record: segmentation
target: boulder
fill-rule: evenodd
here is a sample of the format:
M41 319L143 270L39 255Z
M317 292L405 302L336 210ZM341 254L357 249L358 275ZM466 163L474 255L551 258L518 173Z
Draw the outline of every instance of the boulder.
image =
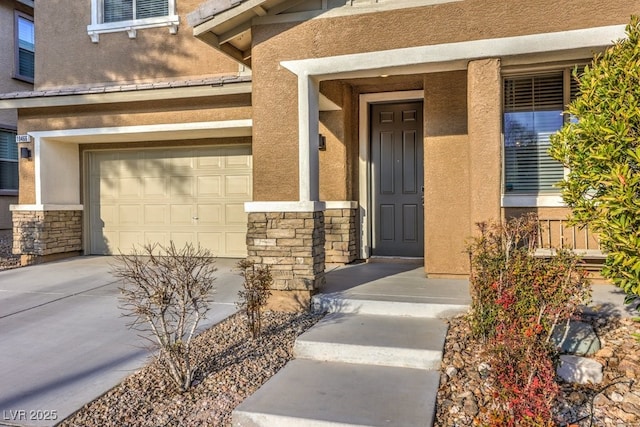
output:
M603 380L603 365L592 359L571 355L560 355L560 364L557 369L557 373L565 382L583 384L600 384Z
M566 338L563 343L562 339L565 333L565 328L566 324L556 325L551 337L551 341L556 347L560 353L567 354L571 354L581 356L589 356L595 354L601 347L601 343L592 326L588 323L577 321L571 321L569 324L569 330Z

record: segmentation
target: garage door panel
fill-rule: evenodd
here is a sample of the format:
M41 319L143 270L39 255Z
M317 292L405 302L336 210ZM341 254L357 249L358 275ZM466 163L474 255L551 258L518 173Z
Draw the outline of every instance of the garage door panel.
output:
M247 215L244 211L244 202L251 200L252 188L250 146L212 146L212 147L126 150L118 152L106 151L90 153L88 178L90 253L101 254L117 253L121 250L126 253L147 243L159 243L167 246L172 239L179 248L187 242L210 249L217 256L246 257L246 237Z
M148 198L165 198L169 196L168 187L168 177L142 177L143 187L143 197Z
M141 225L143 217L141 210L143 205L133 204L120 204L118 207L118 220L121 225Z
M225 212L226 224L244 225L246 226L248 220L248 216L244 210L244 203L227 203L225 206Z
M234 197L247 198L251 196L251 180L250 176L234 175L229 175L225 177L225 196L230 197Z
M118 198L132 198L138 200L142 195L141 178L137 177L130 178L122 178L118 180Z
M134 250L141 251L142 246L145 244L144 237L144 233L141 231L135 231L120 231L117 236L119 243L118 247L114 250L116 254L120 251L124 253L130 253ZM109 247L113 251L113 247Z
M200 225L212 225L210 226L219 225L217 226L224 225L223 208L222 204L219 203L215 204L199 204L197 207L197 220Z
M163 246L167 246L170 241L170 232L145 232L144 235L144 244L150 245L159 244Z
M170 196L194 196L194 177L190 176L170 176Z
M225 239L226 253L232 256L236 256L241 257L246 255L246 231L240 231L236 232L225 232Z
M119 187L118 182L111 178L102 178L98 180L99 186L97 193L98 197L106 199L114 199L118 198L119 191Z
M210 250L214 256L218 256L222 253L225 253L228 257L230 254L224 252L221 244L222 240L223 234L219 232L198 232L198 241L202 247ZM246 246L245 249L246 252Z
M163 204L145 204L144 207L144 224L149 225L169 225L169 214L167 205Z
M197 245L196 232L170 232L170 238L175 244L177 248L181 248L188 243L192 244Z
M192 204L172 204L170 207L170 225L189 225L193 223L194 213Z
M224 167L224 160L223 156L219 155L214 155L210 153L205 152L201 152L199 157L197 159L196 167L200 170L212 170L210 169L219 170Z
M218 175L211 175L207 176L197 176L197 197L211 197L218 198L223 197L222 186L222 177Z
M134 158L128 157L130 156L125 157L123 156L120 160L120 165L119 176L124 178L129 177L137 177L141 175L144 164L141 154L134 154Z

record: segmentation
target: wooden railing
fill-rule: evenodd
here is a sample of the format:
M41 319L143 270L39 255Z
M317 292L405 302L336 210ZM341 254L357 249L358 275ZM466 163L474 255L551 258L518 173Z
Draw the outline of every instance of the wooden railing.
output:
M538 221L539 225L538 230L538 248L535 253L541 256L551 255L555 249L560 248L570 249L579 255L585 258L601 259L605 257L599 245L598 238L596 234L590 231L588 227L581 228L577 226L568 225L566 219L550 218L540 218Z

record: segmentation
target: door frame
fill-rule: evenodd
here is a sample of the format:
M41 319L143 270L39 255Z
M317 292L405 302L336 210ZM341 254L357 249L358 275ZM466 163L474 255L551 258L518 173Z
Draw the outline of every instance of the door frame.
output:
M392 102L420 101L424 102L424 90L410 90L406 91L385 92L362 94L359 97L359 159L358 164L359 182L358 187L359 195L358 199L360 218L360 258L364 259L368 259L371 255L372 229L373 225L370 220L371 216L371 207L372 199L371 192L372 186L370 170L370 108L372 104Z

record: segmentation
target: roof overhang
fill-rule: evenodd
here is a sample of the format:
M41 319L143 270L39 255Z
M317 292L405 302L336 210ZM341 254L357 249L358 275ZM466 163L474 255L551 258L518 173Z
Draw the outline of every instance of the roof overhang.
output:
M247 66L251 66L251 45L252 41L251 26L254 18L277 14L302 1L299 0L208 0L197 9L188 15L187 20L192 27L194 36L199 39Z
M252 82L244 82L225 85L195 86L172 88L141 90L121 91L79 94L65 94L64 92L51 95L44 94L37 96L38 92L31 92L34 96L10 98L0 100L0 109L55 107L100 104L135 102L179 99L244 94L250 94L252 90Z

